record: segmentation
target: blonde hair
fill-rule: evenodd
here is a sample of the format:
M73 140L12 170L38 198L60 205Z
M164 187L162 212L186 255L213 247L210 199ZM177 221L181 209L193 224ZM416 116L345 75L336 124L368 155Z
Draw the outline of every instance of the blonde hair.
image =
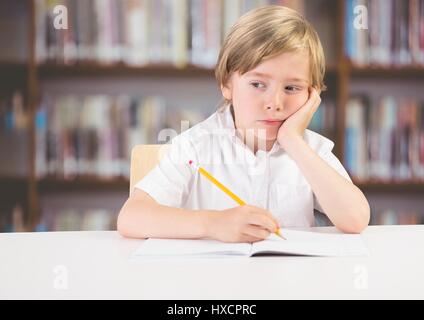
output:
M215 76L219 86L226 85L233 72L238 71L241 75L253 69L263 61L277 55L287 52L295 52L307 49L309 53L310 75L310 85L322 91L327 90L323 80L325 72L325 58L323 49L317 33L311 24L298 12L283 6L273 5L269 5L254 9L241 16L232 27L221 48L215 70ZM223 104L230 103L226 99Z

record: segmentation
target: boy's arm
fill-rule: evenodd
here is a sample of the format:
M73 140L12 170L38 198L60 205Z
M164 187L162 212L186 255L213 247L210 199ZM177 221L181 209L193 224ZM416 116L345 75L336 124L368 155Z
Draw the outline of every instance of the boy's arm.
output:
M281 126L278 133L278 140L280 144L295 162L309 183L322 208L333 224L343 232L354 233L359 233L368 225L370 217L370 208L367 200L361 190L352 183L343 177L310 148L308 144L303 140L304 131L309 124L315 112L320 105L321 99L319 95L320 91L311 87L309 97L307 101L300 109L287 119Z
M251 242L263 240L268 237L271 232L275 232L278 227L278 221L266 210L256 207L247 205L239 206L221 211L207 210L188 210L161 205L145 192L136 188L133 193L123 206L118 218L118 230L120 234L127 237L140 238L156 237L159 238L182 238L187 239L210 238L226 242Z
M293 136L285 138L284 149L296 163L309 183L322 208L333 224L343 232L354 233L359 233L368 225L370 217L370 208L366 198L359 188L342 176L328 164L317 154L308 145L300 136Z
M132 194L123 206L118 216L117 227L119 233L125 237L142 238L154 237L163 238L201 238L206 237L207 233L208 215L201 211L196 211L170 207L158 204L154 199L145 192L139 189L135 189Z

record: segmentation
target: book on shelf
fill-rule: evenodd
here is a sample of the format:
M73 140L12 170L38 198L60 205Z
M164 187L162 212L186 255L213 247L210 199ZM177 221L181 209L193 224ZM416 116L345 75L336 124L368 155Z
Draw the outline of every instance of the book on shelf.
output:
M403 66L415 65L424 66L424 1L416 0L395 1L381 0L346 0L345 10L345 53L354 64L361 66L373 65L392 66Z
M414 210L402 210L386 209L372 214L370 224L375 225L409 225L424 224L424 211Z
M395 98L391 96L386 96L372 102L364 96L355 96L348 101L346 113L345 150L345 159L346 167L353 177L360 180L395 181L408 181L413 180L424 181L424 102L409 98Z
M117 217L115 213L107 209L87 209L67 208L63 208L54 212L44 212L34 230L39 232L46 231L95 231L116 230L116 223Z
M28 162L29 130L29 115L22 90L18 89L2 94L0 97L0 162L0 176L25 176L28 172Z
M206 116L200 111L194 111L186 110L168 102L164 98L157 96L134 97L126 95L113 96L107 95L94 95L80 96L72 94L48 97L44 98L37 109L36 118L36 172L38 177L51 176L66 178L72 178L82 175L94 175L107 178L116 177L129 177L130 154L133 147L139 144L162 144L166 143L183 130L203 120Z
M23 209L20 204L16 204L11 208L0 208L0 232L23 232L28 231L25 222L25 218ZM4 207L4 202L3 205Z
M334 101L327 99L323 99L319 107L314 114L312 118L308 128L312 130L322 134L325 136L329 134L334 134L336 127L336 110Z
M129 65L170 64L180 68L190 64L208 68L214 68L224 38L236 20L246 12L257 7L270 4L288 6L304 14L306 10L305 1L283 0L233 0L229 1L207 0L97 0L90 1L80 0L69 1L53 0L36 0L35 5L36 33L36 58L38 63L49 62L69 64L87 61L96 61L106 64L122 62ZM67 29L56 29L53 24L57 15L53 9L60 4L65 4L69 18ZM328 36L328 28L319 33L323 36Z
M0 134L4 134L12 132L23 131L27 130L29 122L29 118L27 108L25 105L25 100L23 95L22 90L17 89L9 94L4 95L0 96Z
M68 29L58 30L53 27L53 22L55 18L54 7L64 1L58 1L36 0L36 44L37 62L49 61L70 64L80 61L98 61L104 63L123 62L130 65L141 65L161 63L167 63L182 67L190 63L207 67L211 67L215 64L221 43L221 11L231 4L245 2L240 0L226 1L150 0L133 0L119 1L115 0L91 1L78 0L66 2L69 17L68 24Z

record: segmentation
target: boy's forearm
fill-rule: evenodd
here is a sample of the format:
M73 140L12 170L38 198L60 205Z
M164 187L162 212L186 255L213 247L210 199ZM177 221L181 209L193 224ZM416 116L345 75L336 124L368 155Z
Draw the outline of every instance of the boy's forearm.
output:
M306 178L326 214L335 226L345 232L360 232L368 225L370 214L370 208L367 200L359 188L343 177L315 153L306 143L301 137L288 138L284 148L296 163Z
M118 230L123 236L137 238L146 238L150 237L167 238L183 238L190 239L203 238L208 236L208 228L211 214L209 211L193 210L188 210L160 205L156 203L146 203L141 200L133 200L129 199L124 205L118 217Z

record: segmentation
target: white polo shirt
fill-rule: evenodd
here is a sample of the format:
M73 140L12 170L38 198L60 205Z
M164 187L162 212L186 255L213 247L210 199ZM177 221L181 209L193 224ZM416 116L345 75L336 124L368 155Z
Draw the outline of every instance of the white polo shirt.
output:
M189 160L193 161L205 169L246 203L269 210L279 221L282 227L309 227L314 225L314 208L323 212L307 181L296 164L276 141L269 152L258 150L256 156L236 134L230 107L226 106L203 121L174 138L170 147L158 165L134 186L145 191L160 204L175 207L198 210L223 210L237 206L237 203L198 172L194 167L189 165ZM307 129L303 138L314 151L341 175L350 181L350 177L340 162L332 152L334 143L321 135Z

